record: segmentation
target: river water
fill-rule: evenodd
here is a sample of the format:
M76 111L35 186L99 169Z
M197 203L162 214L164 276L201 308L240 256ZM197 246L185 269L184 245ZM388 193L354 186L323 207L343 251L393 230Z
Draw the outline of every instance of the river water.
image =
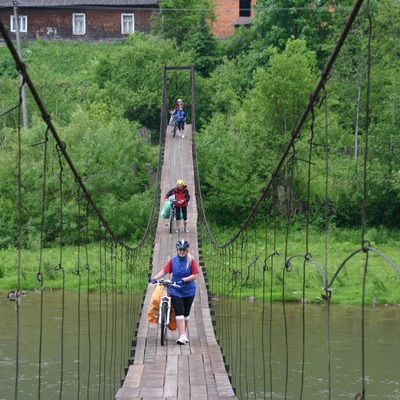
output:
M316 304L285 304L284 313L282 304L264 305L260 302L234 301L228 306L217 301L213 305L215 312L217 335L232 377L232 381L239 399L301 399L305 400L340 399L354 399L362 390L363 368L366 399L400 399L400 308L391 306L366 307L364 317L364 324L362 328L362 310L360 306ZM365 340L361 341L363 329ZM362 362L363 354L365 359L364 366Z
M40 295L31 292L21 299L17 320L15 303L6 300L6 292L0 292L0 400L57 399L113 399L123 377L123 368L127 367L135 321L125 314L126 305L120 296L109 298L104 295L90 293L90 308L86 306L86 295L68 294L63 302L61 292L47 293L42 304ZM223 303L217 301L214 306L219 341L226 357L238 399L277 399L332 400L353 399L361 389L362 364L361 307L334 305L329 308L329 336L328 334L327 305L309 305L285 304L285 319L282 304L264 305L260 302L237 301L229 306L229 312ZM400 399L400 308L380 306L367 308L365 314L365 370L367 399ZM131 334L126 338L123 327L128 323L132 325ZM142 297L136 298L138 315ZM39 365L41 378L39 382Z
M142 298L142 294L135 297L116 293L93 293L88 294L53 292L45 292L41 301L42 296L32 291L21 297L18 313L14 302L7 300L7 293L0 290L0 400L57 399L113 399L124 377L129 361L132 341ZM129 309L129 302L137 304ZM135 312L126 313L133 308Z

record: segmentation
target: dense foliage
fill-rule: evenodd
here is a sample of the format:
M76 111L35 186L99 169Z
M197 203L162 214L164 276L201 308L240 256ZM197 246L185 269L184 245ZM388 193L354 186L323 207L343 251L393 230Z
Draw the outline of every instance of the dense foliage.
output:
M208 215L213 212L220 222L231 224L233 220L242 221L260 194L260 190L269 180L286 144L308 101L308 95L313 91L330 54L342 32L354 2L345 1L336 6L333 2L288 2L267 0L258 2L251 32L240 31L222 47L228 51L208 80L200 83L214 93L205 106L211 117L198 136L203 195ZM283 170L276 184L292 196L295 211L301 202L309 203L315 221L322 221L317 215L324 212L324 205L328 203L331 222L343 227L359 226L361 221L361 205L365 199L369 226L397 227L399 222L399 170L398 137L399 119L395 109L399 101L399 64L396 60L400 34L395 27L400 19L400 8L398 2L389 0L382 2L370 1L370 9L362 8L337 59L326 87L326 104L321 102L315 110L315 121L308 119L301 133L302 140L296 143L296 175L291 177L288 170ZM312 167L301 161L308 159L308 138L312 136L315 143L324 144L328 134L329 166L326 176L326 153L322 147L313 149ZM364 160L368 177L368 192L364 192ZM371 46L368 48L369 18L367 11L371 12ZM312 181L311 192L307 193L309 174Z
M209 218L223 225L237 225L246 217L269 179L313 91L329 55L336 44L354 1L326 2L258 0L252 27L237 29L233 37L219 42L210 34L215 15L210 2L198 0L186 4L165 0L159 18L154 21L154 36L135 33L122 43L45 42L23 43L23 57L36 88L59 131L83 180L117 234L126 239L137 238L145 227L152 203L153 184L152 175L156 169L162 92L162 66L196 65L196 123L203 201ZM281 175L277 184L292 191L296 202L308 201L315 217L324 210L321 205L329 203L331 221L339 226L359 226L363 197L363 163L366 158L369 178L367 204L369 225L393 227L400 223L399 146L399 119L397 111L400 97L400 66L398 62L400 7L397 0L371 1L369 9L373 23L370 54L368 44L369 20L366 7L362 9L336 62L326 88L328 101L316 116L312 127L316 142L324 142L327 126L329 134L329 176L325 177L326 163L324 150L314 152L311 169L299 160L296 175L289 180L289 171ZM43 141L44 127L32 98L28 93L29 128L21 131L23 174L23 221L27 248L38 241L43 200L41 177L43 169L43 145L31 146ZM18 217L15 207L18 191L17 181L18 115L16 110L3 115L1 133L0 168L0 248L16 246ZM47 228L45 241L50 244L59 239L58 217L59 207L51 190L56 191L59 184L58 160L54 143L49 140L49 193L44 194ZM19 77L7 48L3 45L0 49L0 87L2 112L18 104ZM76 226L76 187L72 180L64 179L64 201L66 205L65 241L72 240ZM168 76L168 102L171 107L177 97L191 98L188 72L173 71ZM303 140L296 144L298 159L307 158L307 139L312 129L309 119L302 130ZM147 127L151 133L150 141L137 134L140 127ZM311 193L305 193L309 173L313 182ZM368 153L365 148L368 127Z

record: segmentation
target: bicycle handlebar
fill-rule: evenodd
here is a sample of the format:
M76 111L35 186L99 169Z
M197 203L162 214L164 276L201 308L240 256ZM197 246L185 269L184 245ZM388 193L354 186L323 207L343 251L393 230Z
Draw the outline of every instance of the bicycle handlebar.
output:
M181 286L176 283L177 282L172 282L168 280L161 279L157 281L156 280L156 284L168 287L168 286L172 286L180 288Z

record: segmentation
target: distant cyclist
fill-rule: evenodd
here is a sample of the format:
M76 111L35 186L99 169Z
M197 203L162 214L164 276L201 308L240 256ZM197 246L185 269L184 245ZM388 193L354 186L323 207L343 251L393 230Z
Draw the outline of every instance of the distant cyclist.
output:
M176 344L183 345L189 342L187 335L191 308L193 303L196 292L196 286L195 282L199 272L197 261L191 255L189 251L190 244L187 240L181 239L176 242L176 247L177 255L173 256L165 265L162 270L157 273L154 277L149 279L150 283L155 283L161 278L167 274L172 274L171 280L176 283L180 287L172 286L169 287L171 297L171 301L176 314L176 321L179 337Z
M179 130L179 133L182 138L184 138L184 131L186 119L186 112L182 104L180 104L178 109L173 112L173 117L174 115L177 126L177 130Z
M186 185L182 179L178 179L176 183L176 187L173 188L168 191L165 196L165 200L168 200L170 196L175 195L175 205L177 210L176 217L176 225L177 229L176 232L179 233L180 231L180 226L181 214L180 209L182 212L183 224L184 228L184 232L189 232L187 228L187 207L190 200L190 195Z
M177 99L176 103L173 110L170 111L171 116L169 121L169 125L172 125L172 127L175 123L175 117L174 113L179 109L181 105L186 112L186 106L183 100L179 98L180 99Z

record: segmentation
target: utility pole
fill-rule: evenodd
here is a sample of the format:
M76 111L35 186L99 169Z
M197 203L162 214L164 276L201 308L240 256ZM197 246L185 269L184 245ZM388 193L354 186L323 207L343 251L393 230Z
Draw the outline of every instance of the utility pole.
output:
M20 25L18 13L18 2L17 0L13 0L13 9L16 32L17 50L19 57L22 62L22 53L20 33ZM23 77L24 76L20 75L21 93L22 106L23 116L23 122L24 128L28 128L28 121L27 108L26 99L25 86L23 83Z

